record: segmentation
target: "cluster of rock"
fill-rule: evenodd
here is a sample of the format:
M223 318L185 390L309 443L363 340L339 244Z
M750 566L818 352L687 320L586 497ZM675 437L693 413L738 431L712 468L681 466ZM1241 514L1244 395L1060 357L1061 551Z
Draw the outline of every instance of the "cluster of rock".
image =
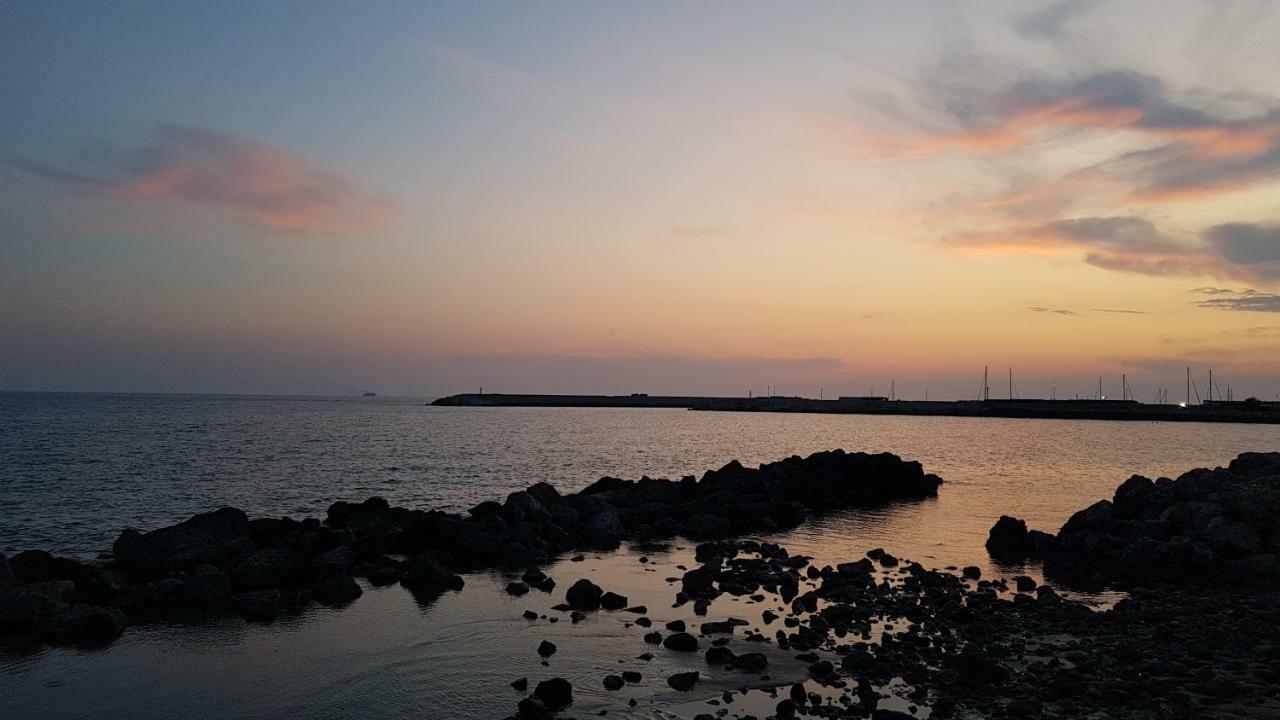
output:
M693 653L710 643L703 657L709 669L743 674L743 688L764 686L778 700L770 718L814 717L907 720L928 711L929 717L1132 718L1274 717L1280 710L1280 609L1275 593L1225 594L1184 589L1132 595L1104 613L1063 599L1053 590L1026 577L986 580L972 567L961 573L932 570L877 550L858 560L819 568L773 544L744 541L705 543L696 549L700 564L678 579L677 605L730 594L748 606L788 607L781 617L767 608L750 621L733 618L700 624L697 636L679 620L668 624L669 635L646 632L642 641L675 653ZM742 658L766 656L750 648L768 644L791 652L811 681L835 692L811 693L802 683L770 687L765 662L742 664ZM516 718L541 720L566 707L546 703L536 692L520 702ZM667 685L679 691L697 687L701 673L695 669L668 676ZM910 712L884 707L891 695ZM724 692L715 704L732 704L736 693ZM622 686L609 675L602 681L608 690Z
M810 513L936 495L940 479L891 454L847 453L837 450L746 468L735 461L698 479L625 481L606 477L577 493L563 495L546 482L509 495L503 503L485 501L464 514L393 507L381 498L332 504L324 519L248 518L243 511L227 507L148 533L126 529L115 542L110 562L86 563L31 550L0 561L0 635L35 637L55 642L96 643L116 638L130 620L190 612L234 611L251 620L270 621L280 610L300 608L314 602L340 606L363 593L354 577L365 577L374 585L398 583L427 598L463 587L459 572L479 568L536 566L571 548L615 548L623 539L673 536L710 537L794 526ZM508 589L515 594L534 586L548 592L555 583L536 572Z
M1027 529L1023 521L1004 517L993 527L986 546L993 557L1004 559L1043 558L1045 574L1066 584L1081 587L1216 583L1280 585L1280 453L1243 453L1225 468L1192 470L1173 480L1164 477L1154 481L1135 474L1116 489L1113 499L1101 501L1073 515L1055 536Z

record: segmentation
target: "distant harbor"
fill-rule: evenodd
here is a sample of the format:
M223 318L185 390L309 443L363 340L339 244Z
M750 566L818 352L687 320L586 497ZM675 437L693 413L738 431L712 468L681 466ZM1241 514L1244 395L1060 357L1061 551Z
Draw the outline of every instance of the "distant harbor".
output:
M670 408L713 411L937 416L1187 422L1212 422L1280 424L1280 403L1254 400L1232 401L1209 401L1194 405L1142 403L1132 400L1064 399L1003 399L940 401L899 400L882 397L842 397L831 399L774 396L754 397L655 396L640 393L628 395L591 395L468 393L439 398L431 405L470 407L557 407Z

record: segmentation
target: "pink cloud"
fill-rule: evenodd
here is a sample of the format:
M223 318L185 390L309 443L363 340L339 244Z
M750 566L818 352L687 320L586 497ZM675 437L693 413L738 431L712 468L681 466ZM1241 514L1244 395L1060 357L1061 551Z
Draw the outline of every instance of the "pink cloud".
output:
M126 201L176 201L221 208L261 228L280 233L344 235L374 229L386 223L396 210L391 201L369 194L341 176L318 169L307 160L284 149L214 131L175 125L161 125L153 131L150 142L127 152L111 152L106 157L106 176L96 176L63 170L20 159L10 160L10 164L67 186Z

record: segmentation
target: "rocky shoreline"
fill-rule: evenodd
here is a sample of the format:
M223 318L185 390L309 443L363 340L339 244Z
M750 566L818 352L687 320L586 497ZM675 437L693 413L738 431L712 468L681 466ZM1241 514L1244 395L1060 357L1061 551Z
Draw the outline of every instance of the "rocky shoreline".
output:
M1224 468L1191 470L1177 478L1150 479L1136 474L1117 487L1112 500L1102 500L1072 516L1056 535L1027 529L1024 521L1004 516L991 531L986 547L993 557L1008 560L1043 559L1045 575L1068 586L1084 588L1169 585L1212 586L1223 583L1269 587L1280 585L1280 453L1243 453Z
M1004 516L993 527L986 547L993 556L1013 559L1044 558L1046 572L1070 584L1095 587L1106 581L1124 583L1130 595L1103 613L1063 599L1057 591L1026 576L985 580L977 566L938 572L874 549L858 560L820 568L776 545L751 541L704 543L694 551L699 564L679 577L673 608L692 602L695 614L706 615L706 603L725 593L768 608L750 620L733 617L702 623L694 637L683 624L645 633L642 641L674 652L702 653L705 666L742 674L743 690L708 701L709 711L694 720L714 720L755 682L768 682L768 664L756 649L764 643L790 652L809 674L809 682L771 688L770 718L814 717L907 720L914 718L1129 718L1280 717L1280 576L1273 572L1279 518L1274 505L1280 485L1280 454L1243 453L1226 468L1192 470L1175 480L1132 477L1117 489L1115 496L1073 515L1057 536L1028 529L1023 521ZM561 678L544 681L518 705L515 719L551 718L572 703L572 689ZM700 673L685 671L666 678L671 687L687 691L697 686ZM906 711L881 705L889 697Z
M618 639L617 670L601 671L594 692L654 688L690 697L694 720L811 717L905 720L912 718L1125 718L1280 717L1280 579L1272 570L1277 542L1280 454L1244 453L1226 468L1189 471L1175 480L1130 478L1108 499L1079 512L1055 535L1030 529L1017 518L1001 517L986 543L991 556L1015 561L1042 558L1047 576L1061 587L1123 586L1129 595L1104 612L1072 601L1026 575L986 578L978 567L931 569L878 549L822 568L774 543L730 538L789 527L823 510L931 497L942 481L896 456L832 452L745 469L735 462L698 480L603 480L567 496L542 483L459 515L391 507L381 500L333 504L324 520L258 519L227 507L151 533L122 532L109 562L85 563L28 551L0 561L0 625L7 636L73 644L110 642L129 623L190 613L235 612L258 622L311 603L346 604L362 594L358 576L373 585L401 584L423 599L462 588L467 571L504 566L507 594L548 593L560 603L512 622L575 622L613 612L628 630ZM571 572L577 563L560 563L553 579L542 570L549 559L589 548L607 550L624 541L643 543L675 535L705 539L669 582L672 609L631 604L627 597ZM515 719L573 717L575 686L542 663L545 676L511 678ZM545 639L526 648L547 661L565 653ZM596 712L626 717L637 696ZM661 655L668 670L654 675L649 665Z
M421 597L463 588L462 572L493 567L520 568L539 566L559 554L584 549L615 549L623 540L673 537L710 538L793 527L812 514L844 508L934 497L942 480L891 454L846 453L838 449L746 468L735 461L700 478L624 480L606 477L576 493L562 495L548 483L538 483L499 502L485 501L464 514L393 507L380 498L330 505L325 519L250 518L242 511L228 506L149 533L126 528L102 562L86 563L33 549L0 560L0 636L62 644L102 644L117 638L130 622L210 612L236 612L251 621L270 621L281 610L297 610L314 603L339 606L362 595L357 576L376 586L399 583ZM554 582L529 574L527 585L550 591Z
M619 661L642 667L658 653L685 656L705 670L684 670L650 681L695 695L705 673L737 675L741 689L711 697L694 720L714 720L755 693L768 695L768 712L739 718L819 717L906 720L913 718L1135 718L1274 717L1280 712L1280 595L1259 588L1229 593L1187 588L1137 590L1104 613L1064 599L1052 588L1023 577L984 579L976 567L940 572L874 549L861 559L820 568L776 545L752 541L721 541L697 546L699 564L675 579L674 609L728 595L757 610L741 616L719 616L694 606L705 622L660 624L641 614L632 646L619 648ZM525 720L570 716L574 687L561 677L516 680L516 689L534 691L519 701L513 719ZM761 649L783 650L808 680L770 686L771 673L788 674ZM610 673L598 681L612 691L628 680Z

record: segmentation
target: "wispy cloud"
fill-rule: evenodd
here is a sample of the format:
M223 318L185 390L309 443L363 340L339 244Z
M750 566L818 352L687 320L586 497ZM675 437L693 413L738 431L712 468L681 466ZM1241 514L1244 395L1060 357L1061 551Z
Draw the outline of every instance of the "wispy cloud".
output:
M20 157L6 159L9 165L69 188L126 201L179 201L225 209L260 227L277 233L344 234L374 228L384 223L396 211L391 201L366 193L349 180L313 166L309 161L284 149L206 129L175 125L160 125L151 134L149 142L127 151L112 151L102 154L100 172L68 170Z
M1076 252L1087 264L1115 271L1155 276L1199 277L1260 283L1280 282L1280 225L1228 222L1181 235L1159 228L1144 216L1151 205L1207 198L1280 182L1280 99L1173 88L1156 76L1120 69L1084 75L1012 74L979 58L959 57L910 86L916 105L895 107L885 123L850 124L841 141L882 160L960 155L979 160L1009 189L985 197L959 192L929 205L930 224L944 229L942 247L1003 254ZM1018 29L1025 34L1055 35L1081 7L1052 2L1023 19ZM1047 150L1063 151L1078 146L1080 161L1039 162ZM1059 167L1056 173L1022 169L1039 167Z
M1028 309L1034 312L1066 316L1075 316L1078 314L1070 309L1043 307L1045 306L1030 306Z
M1057 0L1023 16L1014 23L1015 29L1022 35L1029 38L1042 38L1055 39L1063 35L1070 21L1087 12L1099 4L1099 0Z
M1066 218L1036 225L1014 226L992 231L963 233L944 238L941 244L952 249L1003 253L1026 252L1052 253L1072 251L1082 253L1085 262L1096 267L1121 272L1157 276L1211 277L1228 280L1241 280L1267 284L1280 282L1280 226L1232 223L1211 227L1199 236L1182 240L1162 231L1146 219L1130 216Z
M1127 309L1093 308L1089 311L1093 312L1115 314L1143 315L1148 314L1146 311Z
M931 119L897 124L889 131L852 133L853 141L864 141L868 150L884 155L920 156L949 151L1004 153L1032 148L1047 132L1128 131L1149 146L1116 155L1100 163L1099 168L1128 186L1128 199L1148 203L1176 201L1239 190L1280 177L1280 102L1242 116L1228 116L1217 109L1228 104L1211 97L1192 104L1154 76L1128 71L1109 71L1076 78L1028 77L994 88L984 79L974 80L971 73L963 75L959 86L948 87L949 75L931 79L928 88L939 97L925 101ZM938 126L938 116L945 118L945 126Z
M1236 291L1228 291L1216 288L1199 288L1192 291L1211 296L1195 302L1198 307L1210 309L1245 312L1280 312L1280 295L1261 292L1251 289ZM1213 292L1202 292L1209 289Z

